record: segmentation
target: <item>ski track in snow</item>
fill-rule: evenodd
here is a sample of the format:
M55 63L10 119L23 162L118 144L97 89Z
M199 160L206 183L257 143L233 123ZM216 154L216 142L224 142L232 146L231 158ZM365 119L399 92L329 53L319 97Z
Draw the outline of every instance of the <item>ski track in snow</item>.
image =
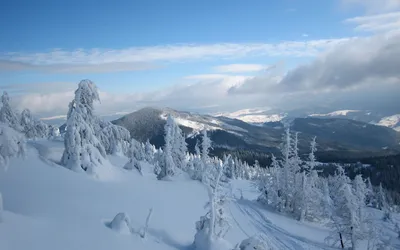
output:
M307 239L294 235L275 225L263 214L262 209L259 205L252 201L246 200L238 200L231 202L237 210L242 215L240 216L235 215L230 207L230 209L233 219L238 227L247 237L251 237L252 234L246 231L241 224L246 224L245 220L240 223L238 218L241 217L247 220L247 224L250 224L253 228L256 234L262 234L258 236L260 236L264 241L268 242L276 249L301 250L335 249L337 248L332 248L320 243L313 242Z

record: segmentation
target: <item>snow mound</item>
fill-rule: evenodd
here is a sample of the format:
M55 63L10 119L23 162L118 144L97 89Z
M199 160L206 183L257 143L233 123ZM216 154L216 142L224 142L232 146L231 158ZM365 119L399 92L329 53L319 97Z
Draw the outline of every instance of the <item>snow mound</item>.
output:
M124 165L124 169L129 170L137 170L142 176L142 171L141 162L133 158L131 159Z
M132 233L132 229L130 220L129 216L125 213L118 213L110 223L108 223L108 227L117 232L123 234L130 234Z
M232 248L231 244L225 240L221 238L211 239L209 238L208 234L205 233L201 231L195 234L195 240L193 244L194 249L199 250L231 250Z
M253 238L250 238L243 240L239 246L238 250L272 250L274 249L266 245L267 244L260 240L256 238L252 237Z

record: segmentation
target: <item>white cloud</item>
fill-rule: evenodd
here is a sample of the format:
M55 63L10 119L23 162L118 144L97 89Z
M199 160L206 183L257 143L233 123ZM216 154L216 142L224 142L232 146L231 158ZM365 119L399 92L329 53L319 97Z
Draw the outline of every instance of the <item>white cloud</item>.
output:
M225 73L232 73L251 72L255 72L263 70L267 68L267 66L259 64L230 64L228 65L222 65L215 67L214 68L215 71Z
M398 0L341 0L344 5L349 6L360 6L366 9L367 12L372 13L381 13L388 12L400 9L400 1Z
M31 93L44 94L58 92L66 92L75 90L77 85L76 83L66 82L39 82L35 83L4 84L0 85L0 88L6 90L12 94L33 94Z
M382 35L369 38L362 38L354 39L338 46L327 53L321 55L310 63L300 65L292 70L282 77L276 74L269 74L251 78L241 85L231 88L230 93L235 94L257 94L261 91L272 93L290 93L308 91L318 92L339 89L346 89L372 82L379 83L390 83L394 82L400 85L400 71L397 69L400 64L400 35L386 36Z
M210 74L189 76L185 78L184 83L149 93L128 93L114 94L100 91L101 103L96 106L98 114L110 114L118 112L128 112L146 106L166 106L178 109L205 112L222 112L264 106L287 109L323 106L338 110L343 109L379 109L384 110L399 109L400 105L398 95L400 91L400 72L397 67L400 63L400 35L393 34L389 36L385 34L373 37L348 39L339 43L334 42L335 46L320 54L311 63L299 65L287 73L282 73L279 65L270 67L260 75L252 77L240 75L218 74ZM24 95L12 96L14 104L20 109L28 107L37 113L45 116L66 115L68 104L73 99L73 91L68 84L64 89L58 91L54 88L45 93L34 91ZM39 84L38 89L47 87Z
M212 58L224 59L263 56L291 56L295 57L314 56L321 52L347 40L347 38L341 39L329 39L302 41L288 41L277 43L247 43L239 44L233 43L211 44L206 45L198 44L167 45L161 46L135 47L117 50L113 49L94 49L86 50L80 49L71 51L59 49L46 52L30 53L16 52L0 53L0 71L16 71L31 70L61 73L106 72L141 70L156 67L153 63L160 62L182 62L190 60L200 60Z
M361 16L352 18L345 20L346 23L356 24L356 31L379 32L385 32L396 31L400 30L400 11L397 12L391 12L382 14L374 15Z
M48 64L36 64L29 62L14 61L19 59L12 56L7 60L0 60L0 72L3 71L9 72L16 71L37 71L51 73L65 73L70 74L93 73L99 73L116 72L131 71L146 70L156 68L159 66L143 62L119 62L97 63L92 64L78 63Z
M201 74L199 75L192 75L184 77L186 79L198 80L202 80L213 79L211 80L219 79L223 79L229 76L225 74Z

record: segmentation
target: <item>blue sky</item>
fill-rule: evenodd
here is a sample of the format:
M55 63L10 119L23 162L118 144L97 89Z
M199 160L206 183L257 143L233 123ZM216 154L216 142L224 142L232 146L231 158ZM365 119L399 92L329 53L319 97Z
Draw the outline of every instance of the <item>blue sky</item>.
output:
M282 41L343 37L349 35L352 27L346 27L341 23L346 15L353 14L340 11L338 2L314 0L300 1L289 0L281 1L252 1L246 4L242 1L188 1L184 0L168 1L103 1L62 1L42 0L38 1L3 1L0 22L9 24L0 30L0 52L41 52L59 48L67 50L100 48L109 49L121 49L133 47L151 46L186 43L195 44L236 43L278 43ZM268 64L283 58L279 57L261 57L240 60L221 60L215 58L206 62L192 62L190 66L181 63L167 66L150 74L146 72L130 72L95 75L86 74L62 75L27 73L9 74L0 78L1 83L78 81L82 77L93 78L100 86L109 90L118 90L128 84L132 90L146 88L147 84L159 85L168 84L184 75L208 73L211 65L247 62ZM107 82L118 82L120 86L107 87Z
M54 0L18 1L1 1L0 6L0 38L0 85L18 95L34 93L44 95L51 91L70 91L80 79L88 78L94 81L102 91L112 94L145 93L184 84L192 84L213 78L238 77L243 81L250 76L257 76L273 65L279 65L281 71L285 72L305 63L311 62L321 53L354 36L370 36L372 28L364 28L363 24L369 24L367 20L354 20L349 22L350 18L391 13L397 10L398 5L392 5L393 0L383 0L380 13L374 13L369 10L377 8L363 3L374 1L348 0L287 0L275 1L255 0L251 1L227 0L213 1L209 0L197 1L180 0L168 1L90 1L60 1ZM31 86L41 86L40 90ZM12 85L25 86L16 88Z

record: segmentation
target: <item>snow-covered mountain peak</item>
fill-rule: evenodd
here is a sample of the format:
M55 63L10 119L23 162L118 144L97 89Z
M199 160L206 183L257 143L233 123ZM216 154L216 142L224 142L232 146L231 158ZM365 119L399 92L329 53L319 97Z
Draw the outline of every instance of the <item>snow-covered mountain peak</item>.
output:
M400 132L400 114L396 114L394 115L385 117L380 120L377 124L378 125L392 128Z
M350 113L361 112L358 110L336 110L338 111L329 112L331 113L321 114L312 114L309 116L318 117L327 117L325 116L329 117L342 116L346 116Z
M285 115L287 114L269 114L268 115L267 110L257 109L244 109L229 113L223 113L215 114L215 116L222 116L233 119L237 119L247 123L256 124L262 124L268 122L276 122L280 121L287 116Z

